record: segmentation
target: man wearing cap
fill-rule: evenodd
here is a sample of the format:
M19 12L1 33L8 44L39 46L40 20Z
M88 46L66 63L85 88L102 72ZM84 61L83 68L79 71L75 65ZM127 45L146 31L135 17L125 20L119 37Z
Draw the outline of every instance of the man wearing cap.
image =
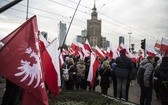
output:
M116 58L115 63L116 61L116 65L114 73L115 73L117 80L117 97L118 99L122 99L126 101L127 101L126 98L126 85L128 80L128 76L129 72L132 68L132 64L131 59L126 56L126 49L122 49L121 51L120 49L120 56Z

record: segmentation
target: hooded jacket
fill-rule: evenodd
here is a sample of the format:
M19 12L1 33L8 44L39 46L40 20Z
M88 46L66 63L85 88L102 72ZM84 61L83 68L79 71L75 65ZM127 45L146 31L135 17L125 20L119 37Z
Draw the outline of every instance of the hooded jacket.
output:
M142 67L146 69L144 73L144 86L147 87L152 87L152 80L153 76L152 78L154 67L153 69L153 64L148 61L150 60L144 59L142 62L141 60L140 67Z

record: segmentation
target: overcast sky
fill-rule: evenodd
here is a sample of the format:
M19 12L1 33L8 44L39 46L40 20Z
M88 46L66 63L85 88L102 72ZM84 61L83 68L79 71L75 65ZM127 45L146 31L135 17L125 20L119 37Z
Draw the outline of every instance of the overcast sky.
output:
M157 38L159 41L163 37L168 37L168 0L96 0L96 6L98 13L98 19L102 20L102 36L106 37L112 44L112 47L116 47L118 44L118 36L125 36L125 42L126 46L129 46L129 37L128 33L131 32L131 43L135 44L135 47L140 48L140 40L146 38L148 46L153 47ZM76 7L79 0L29 0L29 17L34 16L32 15L37 15L38 21L39 30L48 32L50 40L51 40L57 37L59 32L58 26L59 20L67 24L67 29L69 26L69 24L74 13ZM23 1L4 12L0 14L0 38L1 38L7 35L23 23L26 19L26 8L27 0L23 0ZM74 19L66 40L66 44L70 44L75 36L80 35L82 30L87 28L87 19L91 18L91 14L94 3L94 0L81 0L81 2L77 12ZM8 3L13 0L0 0L0 7Z

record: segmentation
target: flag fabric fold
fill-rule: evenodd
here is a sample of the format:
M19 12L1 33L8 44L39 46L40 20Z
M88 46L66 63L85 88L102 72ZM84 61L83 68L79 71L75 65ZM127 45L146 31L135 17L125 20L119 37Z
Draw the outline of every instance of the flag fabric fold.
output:
M99 57L103 59L105 58L105 55L97 45L95 48L95 54Z
M156 56L155 52L154 52L147 50L146 53L148 56L156 57Z
M48 46L45 47L47 48L43 48L45 49L41 51L42 64L45 77L45 81L49 89L54 96L56 96L60 93L60 89L59 86L61 85L60 74L60 66L59 55L60 51L58 49L57 43L57 39L55 39L55 40L51 42ZM43 40L45 39L41 40L43 39L40 40L42 41L41 44L43 44L42 42L46 42Z
M129 56L129 53L126 47L122 42L117 49L117 51L119 51L125 49L126 49L126 55Z
M165 52L165 54L168 54L168 39L164 38L162 38L160 51Z
M96 73L98 69L100 63L99 62L97 58L96 59L96 54L95 56L92 52L91 55L91 57L90 61L91 59L90 64L89 72L87 80L90 81L91 87L95 86L94 85L95 80L96 76Z
M84 47L86 51L90 54L92 51L91 47L87 39L86 40L85 44L84 42Z
M161 47L161 43L157 40L154 46L155 51L159 52Z
M60 78L58 77L60 76L59 73L60 73L59 69L60 69L58 65L57 67L57 63L59 66L59 58L57 53L59 53L57 45L53 45L57 43L54 43L55 40L48 45L49 46L44 45L46 41L46 39L43 39L45 38L41 36L40 39L40 46L42 50L41 53L42 64L45 78L45 83L46 81L47 86L53 95L56 96L60 93L59 83L58 82ZM57 60L55 63L54 61L57 59ZM54 50L51 50L52 49ZM52 54L53 53L55 54ZM59 70L56 70L57 69Z
M109 46L107 49L106 56L109 58L107 59L112 59L113 57L113 53L111 49L110 48Z

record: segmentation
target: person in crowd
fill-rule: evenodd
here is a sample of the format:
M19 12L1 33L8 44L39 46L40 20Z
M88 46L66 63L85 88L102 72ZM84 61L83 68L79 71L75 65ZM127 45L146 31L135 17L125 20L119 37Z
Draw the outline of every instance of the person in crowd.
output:
M73 90L74 88L75 83L74 80L76 74L75 69L76 67L74 66L76 66L74 62L73 58L69 58L67 64L63 65L62 70L63 70L63 74L62 75L63 79L65 82L66 91L67 90Z
M20 91L20 87L18 86L6 79L6 83L4 95L3 96L1 105L15 105L16 103L16 101L19 96Z
M13 83L7 79L6 78L6 83L4 95L3 96L1 105L15 105L15 104L20 92L20 87ZM0 42L0 50L2 48L4 44Z
M111 69L112 71L111 74L112 72L111 76L113 84L113 95L115 99L117 96L117 79L115 73L114 74L116 64L114 59L112 59L111 62Z
M154 57L150 56L147 57L147 58L142 61L141 61L139 70L138 71L138 75L137 75L138 77L142 76L141 79L141 81L144 81L142 82L138 82L140 86L141 90L140 101L140 105L151 105L152 97L152 84L153 86L152 81L154 68L153 67ZM144 68L144 72L143 73L139 73L142 72L142 69L140 68ZM141 75L139 76L139 74L143 74Z
M66 90L65 80L66 82L65 77L62 76L65 75L69 75L67 74L66 74L64 70L67 68L68 62L70 58L69 56L65 56L64 62L61 68L61 88L62 90ZM64 74L63 75L63 73L64 73Z
M120 49L120 56L116 58L116 59L115 63L116 61L115 73L117 80L117 98L120 99L127 101L126 100L126 86L127 84L129 71L132 69L132 64L131 59L126 56L126 49L122 49L121 51Z
M87 90L87 86L91 87L90 86L90 82L88 80L87 82L89 72L90 64L90 58L89 57L85 57L85 60L84 60L86 68L84 81L86 81L86 83L84 87L84 90Z
M158 85L159 97L161 101L161 104L164 105L168 105L168 56L166 56L162 58L162 60L161 64L156 67L155 70L154 75L155 81L156 81Z
M129 69L128 78L126 86L126 101L128 101L129 94L129 90L130 84L133 85L134 85L132 82L132 80L135 80L136 76L136 68L137 70L136 66L136 62L132 60L132 70L131 68Z
M140 54L138 58L137 57L136 68L136 73L137 75L137 70L138 70L140 66L140 62L145 58Z
M111 76L111 68L108 61L103 61L103 62L100 69L99 70L99 74L101 77L100 85L101 87L101 93L107 95L108 89L110 86L110 79L109 79Z
M20 92L20 87L13 83L7 79L6 78L6 83L4 95L3 96L1 105L15 105L15 104ZM0 44L0 50L4 45L1 41Z
M97 86L98 86L100 81L99 80L98 75L99 77L98 73L98 69L96 72L96 75L94 79L94 83L92 87L90 83L89 88L90 92L91 90L95 91L96 87Z
M156 97L159 101L159 85L157 80L153 79L153 83L156 96ZM153 65L154 69L155 69L158 64L158 62L160 58L159 57L155 57Z
M84 61L83 60L79 60L76 65L76 71L75 82L75 86L77 90L80 89L84 89L85 91L87 82L86 80L85 77L86 66Z

